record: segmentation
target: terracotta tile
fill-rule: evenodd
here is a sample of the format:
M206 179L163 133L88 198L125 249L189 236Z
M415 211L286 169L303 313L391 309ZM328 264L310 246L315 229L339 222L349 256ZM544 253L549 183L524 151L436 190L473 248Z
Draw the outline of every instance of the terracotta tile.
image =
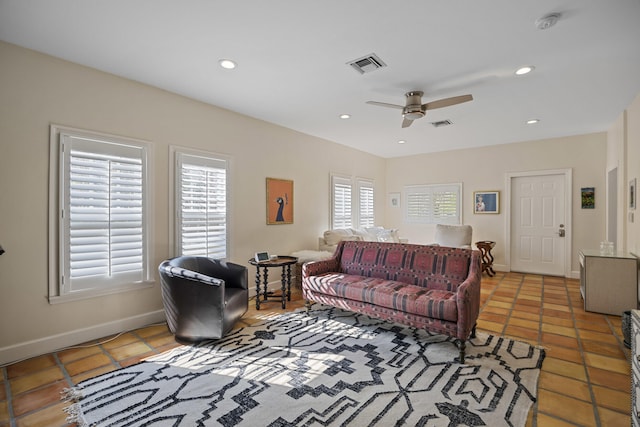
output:
M542 413L539 412L537 416L537 426L542 427L575 427L577 424L566 422L557 418L553 416ZM529 424L526 425L529 427Z
M543 323L541 328L543 332L570 337L577 337L575 328L570 328L562 326L551 325L546 323Z
M166 323L152 325L136 330L135 335L139 336L146 339L152 337L163 335L172 335L170 332Z
M489 313L503 315L507 317L511 311L510 309L503 308L490 306L486 306L481 312L482 313Z
M565 318L561 318L546 316L542 316L543 322L544 323L550 325L560 326L572 328L574 327L574 321L571 319Z
M516 326L529 329L538 332L538 330L540 326L539 322L518 318L513 317L509 320L508 325L511 326Z
M490 332L491 333L502 333L502 332L504 328L504 324L484 321L479 319L477 323L477 329Z
M591 340L614 345L618 343L618 341L616 337L610 333L605 333L590 331L582 330L578 330L580 338L584 340Z
M582 353L578 349L553 345L549 346L544 346L546 351L547 356L555 358L580 364L584 364Z
M534 313L517 311L513 311L511 315L511 318L515 318L531 320L534 321L539 322L540 317L540 313Z
M496 323L500 323L504 324L507 320L506 316L489 313L484 313L480 314L478 319L484 321Z
M539 390L538 409L539 411L564 420L573 422L582 426L597 426L592 405L589 403L560 394L542 389L543 390Z
M9 379L39 371L56 365L56 361L52 354L48 354L36 357L29 359L7 366L7 375Z
M548 308L543 308L542 312L544 316L555 317L567 319L572 319L572 314L569 312L565 311L561 311Z
M138 341L126 345L115 348L109 350L109 354L117 361L119 361L143 354L148 353L152 350L149 346L142 342Z
M545 333L544 330L541 335L541 342L544 346L544 344L556 345L571 348L573 349L578 348L578 341L576 338L568 337L563 336L549 333Z
M620 412L615 411L602 407L598 407L598 411L600 418L602 426L630 426L631 422L630 409L626 411Z
M49 368L42 370L10 380L10 387L12 395L14 396L27 391L32 390L47 384L62 380L64 376L61 370L57 365Z
M625 359L619 359L592 353L584 353L585 361L587 365L604 370L611 371L622 374L630 375L631 369L630 363Z
M64 408L69 406L69 403L62 402L55 405L49 406L39 411L17 418L16 427L42 427L63 426L67 426L66 419L67 415L64 411Z
M7 400L6 387L6 382L4 381L0 381L0 401ZM2 372L2 370L0 370L0 376L4 376Z
M539 314L541 311L540 305L535 305L526 303L526 301L517 301L513 308L514 311L520 311Z
M591 395L588 383L553 373L544 370L540 373L539 388L541 388L588 402L591 402Z
M9 426L10 417L9 414L8 403L5 399L4 401L0 401L0 426L5 426L3 425Z
M589 340L582 340L582 346L584 351L591 353L599 354L611 357L622 359L627 358L623 350L620 345L612 345L595 341Z
M631 397L629 392L618 391L599 386L593 386L593 390L596 403L599 406L605 407L612 410L624 413L630 411L631 405Z
M612 389L628 392L631 388L631 377L627 374L621 374L605 370L587 366L587 370L591 383L593 384L605 386Z
M91 378L96 377L105 373L111 372L118 369L115 365L106 365L93 370L87 371L71 377L74 385L76 385L85 380Z
M611 333L611 328L608 324L604 323L596 322L597 323L580 320L576 320L576 328L584 330L593 331L605 333Z
M57 353L60 361L65 364L75 360L78 360L95 354L102 353L102 349L96 345L92 345L88 347L82 347L72 348L60 351Z
M139 341L137 337L131 333L124 333L122 335L107 339L102 345L103 349L109 350Z
M60 394L64 388L71 386L64 380L62 381L58 381L32 391L20 394L14 397L12 403L13 411L15 416L20 416L32 411L60 402Z
M543 363L543 367L546 372L554 373L560 375L586 382L587 380L585 369L583 365L550 357L546 357Z
M146 340L147 344L157 350L161 347L166 347L164 346L170 345L179 346L180 344L175 341L175 337L172 335L158 335L160 336L155 336Z
M113 364L111 360L107 355L101 353L95 355L66 364L65 368L71 377L87 371L93 370L100 367Z

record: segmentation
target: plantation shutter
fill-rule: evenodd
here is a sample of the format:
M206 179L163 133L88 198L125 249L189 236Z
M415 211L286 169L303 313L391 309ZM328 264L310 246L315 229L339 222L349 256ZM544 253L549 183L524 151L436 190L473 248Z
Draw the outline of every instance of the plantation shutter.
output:
M332 200L332 229L349 228L352 226L352 189L350 180L334 176L332 178L333 195Z
M358 181L359 205L359 227L372 227L375 225L374 210L374 192L373 183L369 181Z
M183 255L203 256L219 259L227 258L227 161L178 153L178 186L177 197L178 217L177 232L178 254Z
M443 184L441 185L431 185L411 186L405 187L405 221L413 223L436 224L461 224L461 184Z
M139 147L82 138L66 134L61 134L61 145L63 164L61 179L62 208L60 229L62 233L61 264L63 291L70 292L104 286L110 286L143 281L146 275L144 246L145 230L143 219L145 207L143 190L144 186L145 150Z

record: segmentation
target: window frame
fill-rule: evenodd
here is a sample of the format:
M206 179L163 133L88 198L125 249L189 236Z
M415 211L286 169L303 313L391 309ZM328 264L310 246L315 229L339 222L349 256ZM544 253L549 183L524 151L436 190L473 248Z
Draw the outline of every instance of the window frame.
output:
M91 298L134 290L152 286L155 280L155 270L152 265L153 255L150 232L154 224L151 206L153 206L153 177L152 163L148 160L154 157L150 142L115 135L52 124L50 128L49 179L49 262L48 301L52 304ZM141 232L142 236L142 270L140 280L120 280L113 277L106 279L102 276L95 280L97 286L87 286L80 289L73 289L70 282L71 278L67 276L70 264L68 194L67 190L70 166L68 157L63 150L75 146L85 145L91 148L88 152L95 154L105 153L117 155L123 148L140 152L142 188L141 192L142 214Z
M354 177L332 173L330 177L330 225L331 229L356 228L373 227L375 224L375 208L376 192L374 180L360 177ZM339 223L336 222L337 218L336 211L336 202L335 197L337 184L349 189L350 195L350 210L348 220L344 220ZM374 225L362 224L363 216L361 212L362 202L360 195L360 191L365 188L371 188L372 192L371 201L372 210L371 219Z
M223 163L226 170L226 221L225 244L226 259L230 259L231 249L231 242L229 237L232 224L232 209L231 186L232 158L228 155L176 146L170 146L170 160L169 175L171 186L170 192L171 196L169 201L170 217L169 223L170 227L169 233L170 239L169 243L171 256L173 257L182 255L181 251L180 222L180 216L178 200L180 193L180 174L181 160L185 158L190 159L201 164L209 165Z
M446 224L459 225L463 223L462 210L463 192L462 183L447 183L443 184L429 184L405 186L403 190L403 197L404 201L403 208L403 215L405 223L420 224ZM448 218L434 215L433 206L433 194L439 191L449 192L455 194L456 198L456 202L455 214ZM412 215L410 212L414 195L425 195L429 200L430 206L428 207L429 211L424 215Z

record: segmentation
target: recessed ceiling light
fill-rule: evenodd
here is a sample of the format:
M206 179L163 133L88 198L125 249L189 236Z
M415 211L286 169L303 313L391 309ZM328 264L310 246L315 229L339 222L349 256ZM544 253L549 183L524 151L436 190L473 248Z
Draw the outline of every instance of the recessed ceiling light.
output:
M340 117L340 119L349 119L351 116L348 114L342 114L338 117Z
M529 119L531 120L527 120L526 124L536 124L540 122L540 120L538 119Z
M221 59L219 62L219 63L222 68L229 69L233 69L236 67L236 63L234 61L227 59Z
M400 140L399 139L398 144L404 144L407 142L404 140Z
M533 66L523 66L515 71L515 74L518 75L524 75L529 73L533 71L536 68Z

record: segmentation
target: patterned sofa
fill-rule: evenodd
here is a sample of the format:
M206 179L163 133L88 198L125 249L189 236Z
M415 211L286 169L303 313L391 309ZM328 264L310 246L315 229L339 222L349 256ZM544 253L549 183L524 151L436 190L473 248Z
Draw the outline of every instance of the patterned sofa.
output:
M481 268L480 253L476 250L446 247L396 243L351 241L341 241L332 258L303 264L302 273L302 286L307 308L314 302L325 304L426 330L455 338L460 352L460 362L464 363L466 340L470 337L474 337L480 302Z

